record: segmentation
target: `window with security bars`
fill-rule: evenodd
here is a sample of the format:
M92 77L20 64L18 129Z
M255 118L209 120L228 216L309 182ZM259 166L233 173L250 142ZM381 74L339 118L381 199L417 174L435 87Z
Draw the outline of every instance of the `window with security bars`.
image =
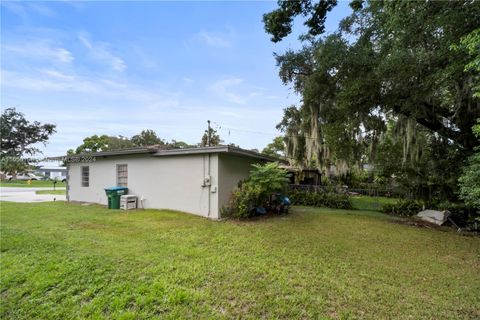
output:
M123 187L127 187L128 179L128 168L127 164L121 164L117 165L117 186Z
M82 187L89 187L89 166L82 166L81 169L81 181Z

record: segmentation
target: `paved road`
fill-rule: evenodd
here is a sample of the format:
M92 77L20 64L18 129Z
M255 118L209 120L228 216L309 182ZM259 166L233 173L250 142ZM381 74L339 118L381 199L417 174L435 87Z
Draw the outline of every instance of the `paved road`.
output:
M66 195L41 194L37 195L36 192L38 190L53 190L53 188L40 188L4 187L0 187L0 201L23 202L35 202L58 201L66 201ZM56 190L63 190L66 188L56 188Z

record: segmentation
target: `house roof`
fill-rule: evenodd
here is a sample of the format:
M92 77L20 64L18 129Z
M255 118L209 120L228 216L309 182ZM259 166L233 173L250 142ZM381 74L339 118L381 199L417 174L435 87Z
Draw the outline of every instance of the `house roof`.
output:
M149 154L154 157L182 155L220 153L225 153L254 158L262 160L272 161L276 161L277 159L261 154L257 152L227 145L220 145L222 146L199 147L176 149L162 149L157 146L125 149L80 154L70 155L59 157L53 157L48 159L63 160L85 156L86 157L101 157L116 156L142 154Z

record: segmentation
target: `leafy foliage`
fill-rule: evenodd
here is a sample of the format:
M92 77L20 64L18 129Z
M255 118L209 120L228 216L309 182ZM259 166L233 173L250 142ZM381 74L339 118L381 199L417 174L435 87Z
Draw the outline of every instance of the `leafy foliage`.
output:
M308 27L308 34L314 36L318 35L324 32L325 28L326 13L332 9L336 5L337 1L335 0L321 0L316 3L304 0L298 0L296 1L279 1L279 8L263 16L266 32L272 35L271 41L275 42L279 42L292 31L293 19L294 16L301 14L307 17L304 25Z
M287 171L279 167L278 163L274 162L263 164L254 164L249 177L247 180L241 182L238 187L231 194L227 207L223 209L222 216L236 218L245 218L255 215L253 208L262 206L266 206L270 195L279 192L284 191L289 180Z
M289 180L288 175L285 169L280 168L278 162L271 162L264 164L252 164L253 168L250 173L249 182L254 185L259 186L261 190L265 193L279 192L284 190Z
M278 136L280 137L275 137L273 141L266 146L262 151L261 153L271 157L283 159L286 157L286 152L285 154L286 148L284 138L285 137Z
M449 198L454 197L459 166L473 150L478 143L470 129L480 114L480 101L477 96L480 71L478 67L478 28L480 8L477 3L469 1L351 1L353 13L343 20L337 32L322 37L324 19L328 10L316 10L315 1L301 1L293 3L279 2L279 8L264 17L265 29L277 42L289 34L295 17L304 17L308 33L300 38L304 45L297 51L289 50L276 57L281 80L302 96L302 104L285 108L283 118L278 127L287 136L287 156L303 167L313 162L327 174L333 164L341 174L366 162L382 169L383 178L390 179L395 176L411 190L420 189L419 195L431 194ZM336 2L320 1L319 6L334 6Z
M480 210L480 147L477 147L476 151L473 155L469 157L468 161L468 165L464 167L463 174L459 179L460 189L460 198L464 200L466 204L472 207L476 208ZM480 139L480 119L478 119L476 125L472 129L475 135Z
M25 171L28 167L28 165L26 161L18 157L4 156L0 158L0 171L12 175L15 180L16 173L21 173Z
M338 209L354 209L348 195L339 193L331 192L320 192L299 190L293 189L288 192L288 196L294 205L310 206L317 207L324 207Z
M75 153L88 153L104 151L111 150L116 150L134 147L134 143L128 138L123 136L93 135L84 139L82 144L76 148Z
M94 135L89 137L84 138L83 143L73 151L69 150L69 154L77 153L88 153L112 150L117 150L136 147L143 147L155 145L163 146L166 148L181 148L188 145L183 142L174 140L170 143L167 143L159 137L154 130L149 129L145 130L142 130L140 134L135 135L130 138L123 136Z
M26 155L33 155L41 151L33 145L37 143L46 143L51 135L56 132L56 126L52 124L43 124L37 121L31 122L28 121L23 113L19 112L14 108L6 108L2 113L0 121L1 151L1 156L20 157Z
M201 146L215 146L220 145L221 141L222 142L219 135L215 129L211 128L208 129L210 130L205 130L201 140Z
M131 138L133 145L138 146L144 146L159 145L163 145L166 143L156 134L157 133L153 130L147 129L149 130L142 130L141 134L135 135Z
M223 209L221 213L222 217L242 219L250 217L254 215L254 211L252 209L262 203L261 198L262 191L260 186L245 182L240 184L238 188L233 191L230 197L227 207Z
M414 200L406 199L401 199L397 203L391 204L387 203L382 206L382 212L389 214L405 217L410 217L419 213L422 209L422 205L418 201Z

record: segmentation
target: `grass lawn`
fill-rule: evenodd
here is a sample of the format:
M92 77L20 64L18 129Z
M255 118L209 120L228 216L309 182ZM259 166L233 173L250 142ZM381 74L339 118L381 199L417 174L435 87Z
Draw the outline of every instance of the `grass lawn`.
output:
M387 204L392 204L396 203L399 199L397 198L381 197L359 196L351 196L350 199L352 203L352 205L355 209L364 210L374 210L378 211L381 210L382 205Z
M54 184L53 185L53 181L47 180L32 180L30 185L26 182L28 181L23 181L19 180L7 181L3 180L1 181L0 182L0 187L24 187L28 188L37 187L48 187L53 188ZM56 187L60 188L64 188L66 187L66 183L59 181L56 183Z
M38 190L37 189L36 194L51 194L60 195L64 195L66 194L66 190Z
M461 236L451 232L417 228L396 223L389 217L374 211L353 211L297 207L287 216L245 222L229 221L216 222L177 212L149 210L126 213L122 211L65 203L47 203L25 204L1 202L1 319L145 319L156 317L171 319L185 318L200 319L220 318L345 319L480 319L480 238Z

